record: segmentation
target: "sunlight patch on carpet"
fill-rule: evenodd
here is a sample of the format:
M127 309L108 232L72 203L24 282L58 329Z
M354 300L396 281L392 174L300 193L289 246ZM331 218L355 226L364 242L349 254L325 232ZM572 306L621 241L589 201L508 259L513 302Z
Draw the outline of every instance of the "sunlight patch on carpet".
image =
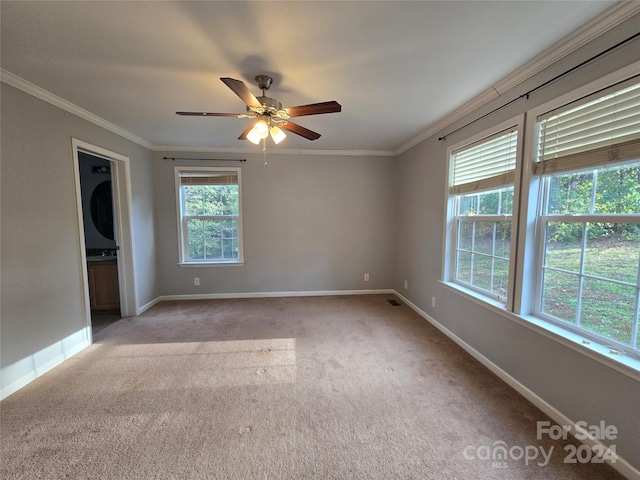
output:
M111 378L112 373L125 369L136 378L136 389L147 391L178 388L217 388L222 387L277 384L291 384L296 382L296 338L281 338L279 339L263 339L219 341L121 345L110 347L107 355L96 362L88 373L93 377L103 377L103 381L96 382L96 386L111 384L110 390L118 389L118 380ZM131 384L123 383L119 385L123 392L131 388Z

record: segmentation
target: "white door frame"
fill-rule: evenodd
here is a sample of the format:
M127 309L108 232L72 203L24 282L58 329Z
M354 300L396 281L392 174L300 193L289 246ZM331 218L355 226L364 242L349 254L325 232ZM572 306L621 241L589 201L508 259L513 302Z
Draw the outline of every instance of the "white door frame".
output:
M72 137L73 164L74 168L80 244L80 260L84 302L84 315L88 329L89 342L92 342L90 305L88 285L86 250L83 219L83 213L79 169L79 151L111 161L112 185L114 197L115 230L117 234L118 253L117 258L121 316L125 317L137 315L137 299L134 268L131 205L131 197L130 164L128 157L80 140Z

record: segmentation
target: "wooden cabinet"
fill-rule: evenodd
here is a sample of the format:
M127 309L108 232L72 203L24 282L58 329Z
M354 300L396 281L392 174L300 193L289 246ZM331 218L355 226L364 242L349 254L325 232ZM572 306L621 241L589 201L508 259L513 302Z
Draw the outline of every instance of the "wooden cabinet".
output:
M120 311L118 276L117 264L115 260L104 262L88 262L88 275L90 302L90 307L92 311Z

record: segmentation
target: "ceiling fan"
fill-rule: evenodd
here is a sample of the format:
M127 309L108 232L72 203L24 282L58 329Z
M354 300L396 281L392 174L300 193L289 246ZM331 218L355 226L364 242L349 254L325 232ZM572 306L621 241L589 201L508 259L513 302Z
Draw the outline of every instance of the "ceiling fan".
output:
M233 92L245 102L247 113L184 112L176 112L176 114L186 116L207 116L247 118L257 119L238 137L238 141L247 139L256 145L270 134L276 144L280 143L286 136L283 129L296 134L310 140L314 140L322 136L317 133L288 120L293 117L340 112L342 107L338 102L333 101L283 108L281 102L273 98L266 96L266 92L271 86L272 78L266 75L259 75L254 78L262 92L262 96L256 97L242 81L227 77L220 78Z

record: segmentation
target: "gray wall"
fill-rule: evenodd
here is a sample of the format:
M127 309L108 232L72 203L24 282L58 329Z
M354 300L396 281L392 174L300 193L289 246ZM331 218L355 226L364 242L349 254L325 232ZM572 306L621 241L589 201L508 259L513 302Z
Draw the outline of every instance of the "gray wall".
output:
M175 157L230 158L222 155L156 152L154 156L159 264L161 290L164 295L355 290L387 289L391 287L393 276L394 219L395 213L394 158L268 154L268 166L260 154L244 155L247 161L243 163L162 160L164 156ZM177 225L174 174L174 167L183 165L241 166L242 172L244 247L245 265L216 267L178 267ZM193 277L200 277L200 286L194 286ZM363 282L364 273L369 273L371 281Z
M1 87L1 239L1 343L2 389L52 360L51 346L60 345L59 355L64 355L65 346L62 341L77 334L86 327L83 315L80 248L72 149L72 137L82 140L129 157L131 165L133 232L137 295L140 306L157 298L155 263L151 154L148 150L2 82ZM31 371L25 370L31 361ZM49 349L46 355L40 352Z
M1 342L2 388L18 379L21 372L4 370L82 330L81 271L71 146L72 136L131 158L133 236L138 307L164 295L395 289L513 377L571 419L613 424L619 427L618 452L640 469L640 432L637 408L640 391L638 382L448 290L440 284L444 219L446 143L437 141L437 137L511 99L636 31L637 17L490 104L430 138L395 159L379 157L343 157L269 154L269 166L263 166L262 155L247 155L242 167L245 265L241 267L178 267L174 165L222 165L218 163L165 161L162 156L207 156L176 151L155 153L7 85L1 84L2 107L1 164ZM639 59L640 45L636 42L563 80L451 137L449 143L459 140ZM437 296L437 308L430 308L431 296ZM370 282L363 282L363 273L370 273ZM201 281L199 288L192 284L196 275Z
M453 125L439 132L400 156L397 162L396 184L397 196L395 289L438 322L573 421L586 421L590 424L598 424L601 420L618 427L620 434L616 442L618 454L640 470L640 417L638 410L640 399L640 384L635 380L556 342L450 290L440 283L441 277L445 214L447 146L462 140L536 106L640 59L640 40L615 52L534 94L527 100L522 100L449 137L446 142L437 141L439 137L507 102L608 47L636 33L640 19L636 17L518 87ZM436 308L431 307L431 296L437 297ZM404 289L404 280L409 280L409 290Z

